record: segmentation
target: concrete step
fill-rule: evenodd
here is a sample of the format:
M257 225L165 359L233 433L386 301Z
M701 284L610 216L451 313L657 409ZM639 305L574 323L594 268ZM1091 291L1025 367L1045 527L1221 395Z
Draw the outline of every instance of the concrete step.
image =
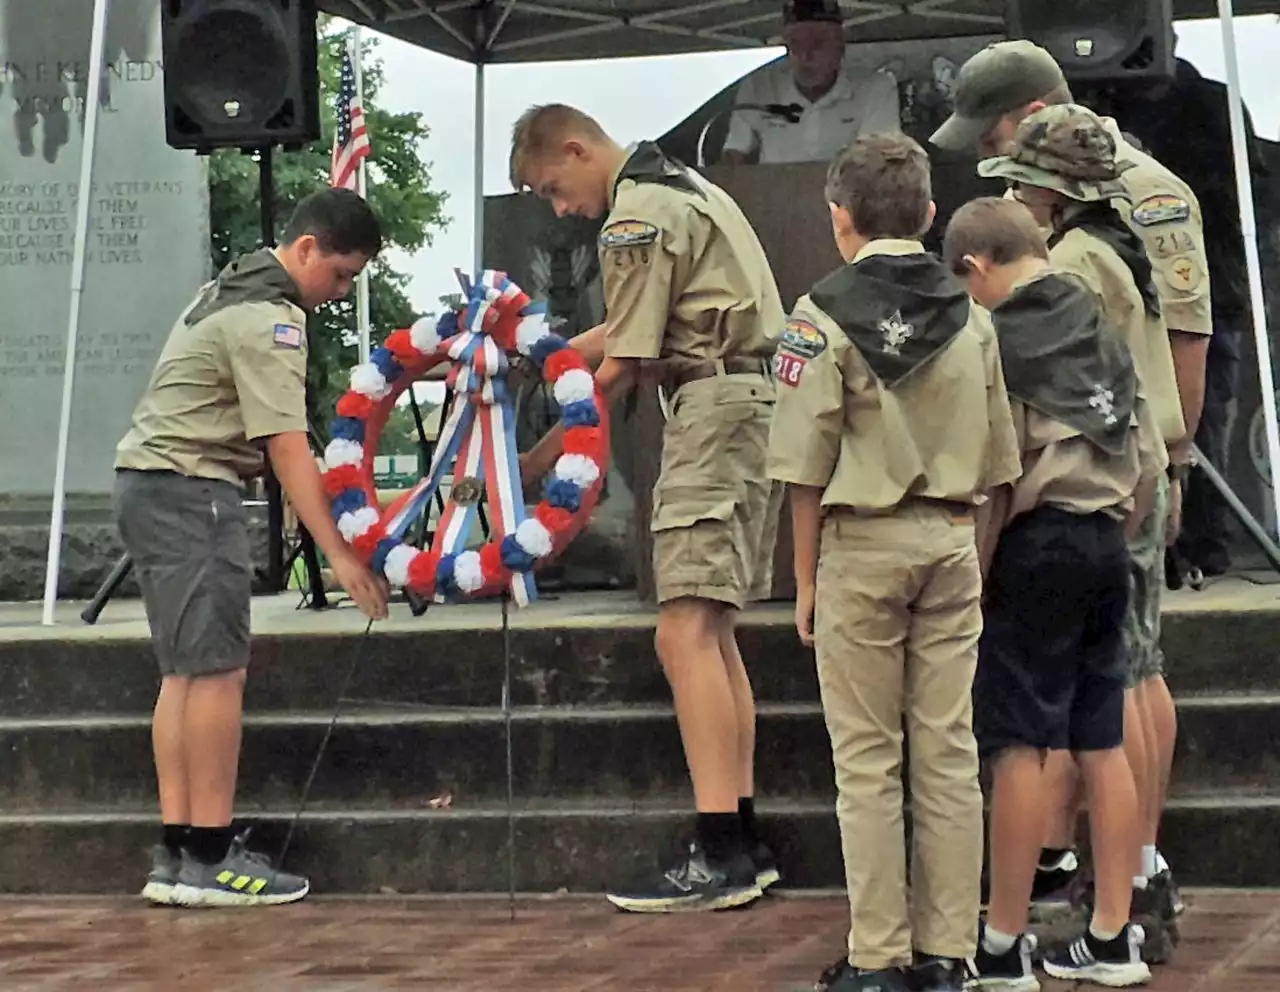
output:
M357 806L417 807L444 793L467 805L506 797L506 728L502 712L495 708L414 708L344 709L311 790L313 800ZM680 736L670 706L584 707L516 707L512 714L513 781L517 796L550 800L587 797L632 800L681 794L689 788ZM148 714L0 720L0 808L12 811L151 802L155 792ZM1174 790L1199 794L1216 789L1264 789L1280 779L1280 695L1190 697L1180 700L1180 745L1176 755ZM834 798L833 772L825 723L818 703L761 703L758 708L757 787L762 796L826 802ZM299 796L332 713L260 712L247 715L238 793L244 809L289 805Z
M286 866L310 874L315 892L353 894L503 892L508 888L507 851L515 851L515 887L521 892L600 892L658 866L692 824L687 806L670 800L639 804L595 803L519 804L510 820L502 803L442 810L316 809L303 814ZM148 865L147 850L159 835L154 813L107 811L0 816L0 891L9 894L115 894L139 891ZM1280 858L1273 849L1280 834L1280 795L1181 799L1171 803L1161 843L1184 885L1253 887L1280 886ZM761 803L761 828L778 853L788 887L840 889L844 878L834 808L823 803ZM281 809L245 820L255 826L251 846L275 857L294 811Z
M670 690L653 654L653 616L603 617L598 625L578 623L512 629L513 702L518 705L614 705L630 703L668 704ZM149 645L136 637L0 639L0 717L35 717L101 713L145 713L153 706L158 678ZM388 630L365 641L349 697L369 705L492 706L500 703L503 677L502 635L492 625L474 629ZM1203 612L1165 614L1164 642L1175 692L1280 692L1280 612ZM340 683L362 638L358 632L331 631L255 636L246 703L250 710L332 710ZM779 702L815 702L818 696L812 653L799 645L787 610L769 607L743 618L738 637L760 700Z

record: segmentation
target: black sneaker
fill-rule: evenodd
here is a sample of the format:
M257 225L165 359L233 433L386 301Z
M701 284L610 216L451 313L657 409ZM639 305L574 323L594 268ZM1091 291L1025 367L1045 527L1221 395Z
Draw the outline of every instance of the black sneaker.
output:
M762 841L758 840L749 845L750 857L756 869L756 882L762 892L780 881L781 877L774 854L768 846Z
M846 958L824 971L815 988L816 992L912 992L902 971L898 969L887 969L870 972L862 972L850 965Z
M1043 964L1044 969L1051 977L1078 982L1082 981L1113 988L1122 988L1146 984L1151 978L1150 967L1142 960L1141 949L1145 936L1141 927L1130 923L1112 940L1105 942L1098 941L1088 931L1063 948L1046 954Z
M696 840L690 844L687 852L679 862L654 881L634 889L610 892L606 896L612 904L623 911L639 913L671 913L675 912L728 909L747 905L762 897L762 891L756 880L757 870L750 857L742 852L725 862L710 859Z
M1038 907L1064 907L1071 904L1080 872L1080 861L1076 852L1068 849L1057 859L1051 862L1038 864L1032 888L1031 903Z
M979 929L978 948L975 957L968 962L970 974L967 988L996 990L996 992L1039 992L1041 987L1032 965L1032 956L1037 946L1036 936L1025 934L1019 936L1010 950L1000 956L988 953L983 944L984 924Z
M905 974L908 988L913 992L965 992L967 972L964 963L956 959L942 958L930 955L918 955L915 963Z

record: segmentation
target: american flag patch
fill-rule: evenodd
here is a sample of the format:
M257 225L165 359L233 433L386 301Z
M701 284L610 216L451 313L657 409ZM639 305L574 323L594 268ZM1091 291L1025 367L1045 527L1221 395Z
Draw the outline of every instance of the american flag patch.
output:
M282 323L277 323L274 328L273 340L275 344L293 348L301 348L303 330L299 326Z

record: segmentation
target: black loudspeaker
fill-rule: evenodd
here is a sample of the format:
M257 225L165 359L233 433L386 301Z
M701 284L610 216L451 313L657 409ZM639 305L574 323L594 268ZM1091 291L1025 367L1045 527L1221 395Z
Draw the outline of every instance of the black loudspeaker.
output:
M206 152L221 147L299 146L316 140L321 136L315 0L161 0L166 142L172 147Z
M1123 83L1130 80L1145 82L1174 79L1175 68L1172 0L1006 0L1006 22L1008 37L1031 40L1050 52L1060 64L1069 82Z

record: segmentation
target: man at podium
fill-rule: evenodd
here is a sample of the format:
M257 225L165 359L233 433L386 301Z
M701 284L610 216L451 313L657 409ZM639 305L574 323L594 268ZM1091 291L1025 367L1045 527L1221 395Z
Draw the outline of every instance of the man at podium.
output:
M901 131L897 82L893 75L884 69L857 81L843 69L846 49L841 10L837 0L788 0L784 8L783 38L787 51L786 58L747 78L739 88L720 160L727 164L827 161L861 134Z

